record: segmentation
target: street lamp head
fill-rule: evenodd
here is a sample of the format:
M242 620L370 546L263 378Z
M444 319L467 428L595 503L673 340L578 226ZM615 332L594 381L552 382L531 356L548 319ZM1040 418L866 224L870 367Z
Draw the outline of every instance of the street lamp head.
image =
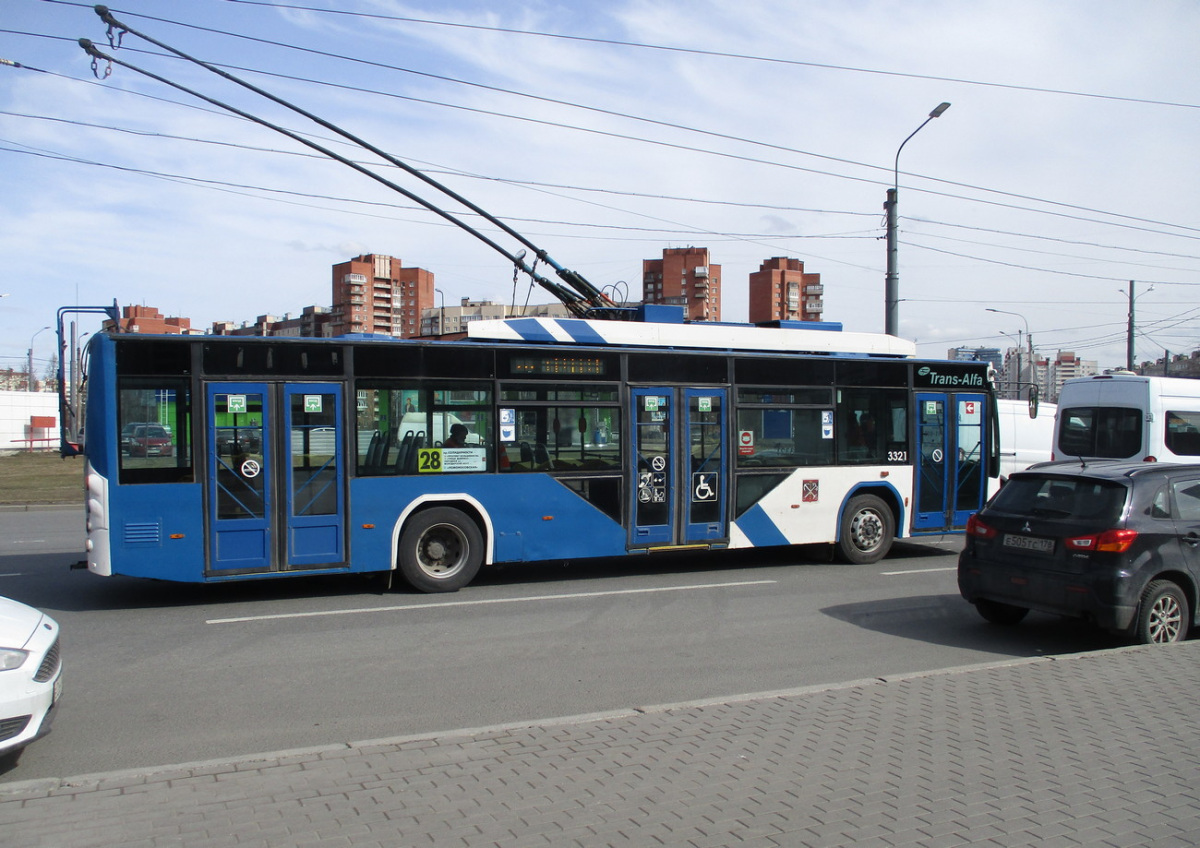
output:
M898 336L899 328L898 304L899 300L898 290L899 286L898 258L897 215L899 162L900 154L906 144L931 120L943 114L950 106L950 102L942 102L932 110L926 120L907 136L896 150L893 173L893 184L887 195L884 207L887 213L887 269L885 277L885 333Z
M984 310L995 313L1011 315L1022 318L1027 335L1029 332L1029 326L1027 318L1023 314L1011 311L988 307Z

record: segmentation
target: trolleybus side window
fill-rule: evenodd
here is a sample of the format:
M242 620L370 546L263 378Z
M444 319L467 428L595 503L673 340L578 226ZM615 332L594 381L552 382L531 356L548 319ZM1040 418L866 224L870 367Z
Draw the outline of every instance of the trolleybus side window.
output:
M837 444L839 464L876 464L908 461L907 450L907 394L904 390L886 389L838 389Z
M189 385L186 379L143 377L129 377L121 380L118 403L118 422L120 430L120 482L125 483L189 482L193 480Z
M535 386L507 386L502 389L499 415L500 471L599 471L620 469L621 420L617 388L566 389Z
M737 437L737 468L816 466L833 464L834 416L832 391L826 388L783 389L747 388L738 390Z
M492 467L491 456L495 435L492 420L492 390L478 384L423 381L378 384L359 382L357 396L356 437L358 473L365 476L482 471Z

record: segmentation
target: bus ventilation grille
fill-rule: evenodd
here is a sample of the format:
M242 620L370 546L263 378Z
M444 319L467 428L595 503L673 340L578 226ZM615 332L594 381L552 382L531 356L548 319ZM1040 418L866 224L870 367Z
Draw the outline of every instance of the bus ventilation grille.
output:
M155 522L148 523L127 523L124 528L124 540L126 544L136 545L159 544L161 540L161 526Z

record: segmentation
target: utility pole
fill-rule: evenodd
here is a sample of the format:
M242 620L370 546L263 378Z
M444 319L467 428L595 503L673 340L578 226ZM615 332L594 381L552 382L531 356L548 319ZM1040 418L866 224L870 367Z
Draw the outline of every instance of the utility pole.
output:
M1135 351L1134 346L1135 324L1135 304L1134 281L1129 281L1128 296L1128 315L1126 369L1130 371L1134 370Z

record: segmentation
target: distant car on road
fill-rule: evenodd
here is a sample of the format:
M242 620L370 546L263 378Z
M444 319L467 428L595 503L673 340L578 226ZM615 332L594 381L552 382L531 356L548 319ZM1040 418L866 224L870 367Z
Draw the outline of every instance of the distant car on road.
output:
M957 564L960 592L990 623L1018 624L1031 609L1084 618L1108 630L1147 645L1183 641L1194 623L1200 584L1200 465L1133 462L1044 463L1014 474L989 503L968 521L965 545Z
M164 426L155 424L137 426L130 437L127 452L130 457L173 456L174 448L170 433Z
M7 598L0 597L0 759L14 759L24 747L48 731L53 708L61 697L62 687L59 628L55 621L38 610Z
M120 448L122 455L129 455L132 442L134 436L140 428L148 426L159 426L165 431L168 437L172 436L172 431L169 425L152 422L143 421L126 423L122 428L120 436Z
M262 444L261 431L256 427L221 427L216 430L215 441L218 455L234 456L246 454L256 454L261 453Z

